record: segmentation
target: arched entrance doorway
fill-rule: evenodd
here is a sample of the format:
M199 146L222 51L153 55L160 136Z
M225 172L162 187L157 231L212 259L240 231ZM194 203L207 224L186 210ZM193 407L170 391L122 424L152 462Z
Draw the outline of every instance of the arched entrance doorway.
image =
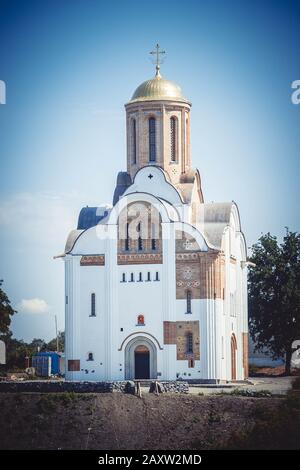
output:
M150 377L150 355L149 350L146 346L140 345L135 348L134 354L135 356L135 378L138 379L149 379Z
M129 341L125 348L125 379L150 379L157 378L157 351L156 347L152 341L146 337L142 336L138 336Z
M237 345L236 338L234 334L232 334L231 339L231 380L236 380L237 376L236 371L237 353Z

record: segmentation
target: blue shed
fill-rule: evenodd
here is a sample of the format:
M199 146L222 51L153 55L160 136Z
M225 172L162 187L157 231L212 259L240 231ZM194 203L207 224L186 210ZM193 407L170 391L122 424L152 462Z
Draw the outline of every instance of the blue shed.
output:
M60 356L58 353L49 351L51 352L40 352L35 354L35 357L39 356L40 357L50 357L51 359L51 375L55 375L60 373L60 368L59 364Z

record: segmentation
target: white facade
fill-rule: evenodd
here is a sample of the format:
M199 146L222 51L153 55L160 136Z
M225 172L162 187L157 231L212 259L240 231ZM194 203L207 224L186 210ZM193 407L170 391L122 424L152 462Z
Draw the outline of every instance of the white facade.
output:
M238 210L235 203L203 203L199 171L191 169L189 151L189 120L190 104L181 96L179 87L158 76L140 86L127 106L127 172L119 174L113 207L82 209L77 230L70 232L63 257L65 262L66 316L66 380L114 380L156 378L164 380L195 379L203 381L242 380L247 376L248 338L246 244L241 230ZM170 136L170 120L174 114L178 125ZM155 224L146 219L154 214ZM137 120L134 128L131 124L133 115ZM157 119L154 124L149 122L150 117Z

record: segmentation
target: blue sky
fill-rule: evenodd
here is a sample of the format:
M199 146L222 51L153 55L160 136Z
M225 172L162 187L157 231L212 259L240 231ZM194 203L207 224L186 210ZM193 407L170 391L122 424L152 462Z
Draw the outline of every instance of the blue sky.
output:
M300 2L276 1L147 1L54 0L34 1L0 0L0 79L5 81L7 89L6 105L0 105L0 146L1 168L0 205L0 278L4 279L4 287L18 311L12 325L15 336L27 340L37 337L49 339L54 336L54 314L58 315L59 329L64 327L64 286L63 263L51 257L62 252L68 231L76 226L78 213L82 206L111 203L117 172L125 168L125 122L124 103L129 100L135 88L155 73L147 54L158 41L167 51L167 58L162 67L163 76L180 84L186 97L192 101L191 138L193 165L200 170L205 201L235 200L238 204L248 245L254 243L262 233L269 231L281 237L286 226L295 231L299 230L299 191L300 107L291 103L291 83L300 78Z

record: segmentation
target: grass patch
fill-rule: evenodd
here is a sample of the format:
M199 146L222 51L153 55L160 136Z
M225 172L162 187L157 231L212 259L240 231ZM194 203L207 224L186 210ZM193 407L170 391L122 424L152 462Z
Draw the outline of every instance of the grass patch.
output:
M273 397L270 391L266 390L262 390L256 391L258 390L242 389L237 388L228 393L228 395L239 396L244 397L263 398Z

